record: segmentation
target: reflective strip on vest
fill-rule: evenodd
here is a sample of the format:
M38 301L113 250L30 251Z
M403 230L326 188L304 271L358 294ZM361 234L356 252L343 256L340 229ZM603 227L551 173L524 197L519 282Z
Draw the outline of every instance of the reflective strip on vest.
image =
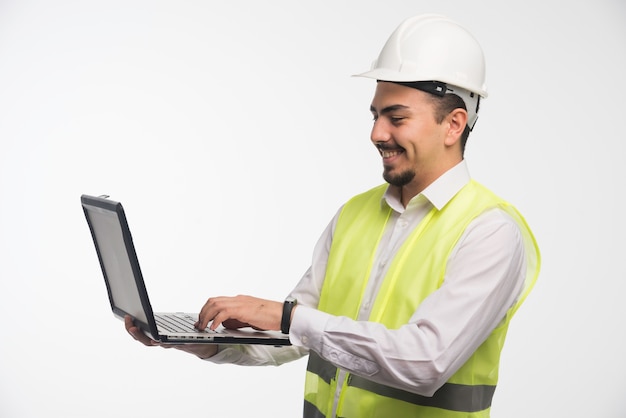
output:
M372 392L382 396L399 400L416 405L434 407L453 411L466 412L475 412L484 410L490 407L493 395L497 386L481 385L466 385L446 383L434 393L432 397L427 397L376 383L352 374L348 380L348 385Z
M424 396L373 382L364 378L350 374L347 382L348 386L368 391L384 397L395 399L415 405L438 408L451 411L466 412L478 412L490 408L496 386L486 385L469 385L446 383L431 397ZM306 370L312 374L308 377L314 379L316 376L329 385L335 377L337 369L331 364L312 352ZM311 403L305 401L305 417L321 417L325 416Z
M304 418L326 418L324 414L312 403L305 400L304 404L303 417Z

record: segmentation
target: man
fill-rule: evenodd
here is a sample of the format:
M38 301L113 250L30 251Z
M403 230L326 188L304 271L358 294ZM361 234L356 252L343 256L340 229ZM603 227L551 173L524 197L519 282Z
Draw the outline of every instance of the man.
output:
M539 253L533 236L520 214L510 205L470 178L463 156L466 141L475 124L481 98L486 97L483 52L474 38L463 28L443 16L425 15L407 19L393 32L370 71L360 75L378 80L371 107L374 120L371 139L381 156L386 184L354 197L340 209L316 245L312 265L284 303L246 296L210 298L201 310L196 327L214 329L221 323L228 327L250 326L289 333L292 348L186 345L176 347L214 362L248 365L280 364L308 354L304 413L305 417L387 417L408 416L431 417L488 417L498 374L499 358L510 319L533 286L539 272ZM126 330L145 345L159 345L134 328L131 318L126 318Z

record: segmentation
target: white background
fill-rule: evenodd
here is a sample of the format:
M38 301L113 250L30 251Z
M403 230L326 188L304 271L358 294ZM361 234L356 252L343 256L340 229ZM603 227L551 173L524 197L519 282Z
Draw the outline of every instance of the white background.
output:
M466 154L473 176L516 205L534 229L544 257L540 281L511 325L492 411L493 417L623 417L625 413L626 325L623 194L625 183L626 5L620 0L574 1L318 1L307 4L287 1L70 1L0 0L0 324L0 417L43 417L300 416L305 360L277 368L248 368L207 364L181 352L145 348L132 340L111 313L96 256L79 203L80 194L108 194L124 203L155 310L198 310L209 296L243 293L281 300L306 270L315 241L340 204L351 196L381 182L381 163L369 140L372 81L349 77L368 68L390 33L406 17L425 12L445 13L469 28L483 45L487 57L489 92Z

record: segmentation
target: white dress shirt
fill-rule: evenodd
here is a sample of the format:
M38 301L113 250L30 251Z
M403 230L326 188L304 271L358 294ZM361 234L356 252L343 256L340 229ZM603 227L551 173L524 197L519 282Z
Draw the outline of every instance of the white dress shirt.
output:
M406 324L398 329L388 329L382 324L367 321L380 285L395 254L407 237L433 207L440 209L471 179L466 164L463 160L443 175L410 201L405 209L401 203L399 190L391 185L387 190L382 202L393 209L377 252L375 262L357 319L335 316L317 310L338 212L321 236L315 248L311 266L291 293L298 301L290 329L292 347L240 346L223 346L210 361L217 363L232 363L244 365L277 365L300 357L312 350L342 369L338 382L340 389L346 370L379 383L427 396L431 395L458 370L495 328L518 297L523 287L526 262L522 237L516 222L500 209L487 211L472 221L451 253L442 286L423 301Z

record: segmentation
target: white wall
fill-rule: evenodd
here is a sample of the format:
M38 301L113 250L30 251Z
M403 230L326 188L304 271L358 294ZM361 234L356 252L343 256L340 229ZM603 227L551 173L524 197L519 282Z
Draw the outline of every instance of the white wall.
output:
M66 417L265 416L299 416L305 361L277 368L244 368L203 363L183 353L145 348L132 341L110 312L101 275L79 203L81 193L106 194L124 202L155 309L198 309L210 295L245 293L281 300L307 268L315 241L340 204L350 196L380 182L381 163L369 142L371 81L349 77L367 69L388 36L402 19L423 12L445 13L466 25L483 44L487 57L489 93L466 155L475 177L520 207L536 233L545 258L539 283L512 324L501 367L501 379L493 407L493 417L622 417L626 411L623 377L626 371L624 238L626 223L620 206L626 178L623 162L626 139L623 128L626 63L626 7L621 0L500 2L496 1L319 1L304 5L286 1L70 1L2 0L0 6L0 310L3 335L0 340L0 417Z

